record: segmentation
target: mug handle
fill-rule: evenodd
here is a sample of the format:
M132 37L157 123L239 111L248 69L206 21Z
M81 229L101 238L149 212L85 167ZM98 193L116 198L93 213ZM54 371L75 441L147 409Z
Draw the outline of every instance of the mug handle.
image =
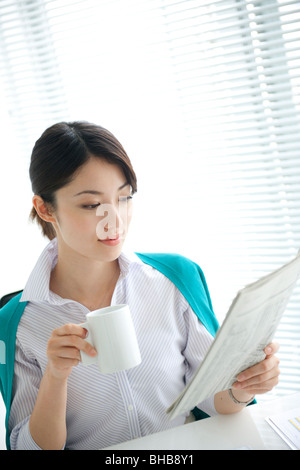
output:
M88 355L82 351L80 351L81 359L82 364L85 365L96 364L97 362L97 355L93 357L92 357ZM93 344L91 331L90 331L88 323L87 322L85 323L80 324L81 327L86 329L88 331L88 335L87 339L90 344L94 347L94 344Z

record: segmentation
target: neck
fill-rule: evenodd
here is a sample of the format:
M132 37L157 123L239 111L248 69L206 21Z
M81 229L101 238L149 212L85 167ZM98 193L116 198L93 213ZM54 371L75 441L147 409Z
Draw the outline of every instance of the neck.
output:
M112 296L120 273L119 264L117 259L112 261L96 261L75 255L66 257L58 253L58 260L56 265L51 274L50 285L50 289L62 298L67 298L78 302L85 306L90 310L94 310L105 307L110 305Z

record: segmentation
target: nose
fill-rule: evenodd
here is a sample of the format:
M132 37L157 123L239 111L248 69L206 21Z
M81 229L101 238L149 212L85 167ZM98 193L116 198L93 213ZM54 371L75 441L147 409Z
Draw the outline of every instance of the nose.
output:
M100 220L97 224L96 228L96 232L98 239L103 239L110 238L114 239L119 233L124 231L124 219L123 221L124 214L121 213L120 208L112 204L102 204L97 208L96 215L102 218Z

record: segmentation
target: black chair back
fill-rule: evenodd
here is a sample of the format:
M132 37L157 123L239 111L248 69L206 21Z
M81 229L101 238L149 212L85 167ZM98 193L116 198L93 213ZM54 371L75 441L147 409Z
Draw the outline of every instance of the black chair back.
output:
M4 307L4 304L5 306L7 302L17 295L23 291L21 290L18 291L4 295L0 300L0 308Z

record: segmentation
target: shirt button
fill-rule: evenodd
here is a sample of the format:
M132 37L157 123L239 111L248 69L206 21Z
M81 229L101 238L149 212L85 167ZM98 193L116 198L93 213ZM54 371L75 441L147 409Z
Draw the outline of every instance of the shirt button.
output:
M134 408L132 404L129 404L128 406L128 410L131 411L133 411Z

